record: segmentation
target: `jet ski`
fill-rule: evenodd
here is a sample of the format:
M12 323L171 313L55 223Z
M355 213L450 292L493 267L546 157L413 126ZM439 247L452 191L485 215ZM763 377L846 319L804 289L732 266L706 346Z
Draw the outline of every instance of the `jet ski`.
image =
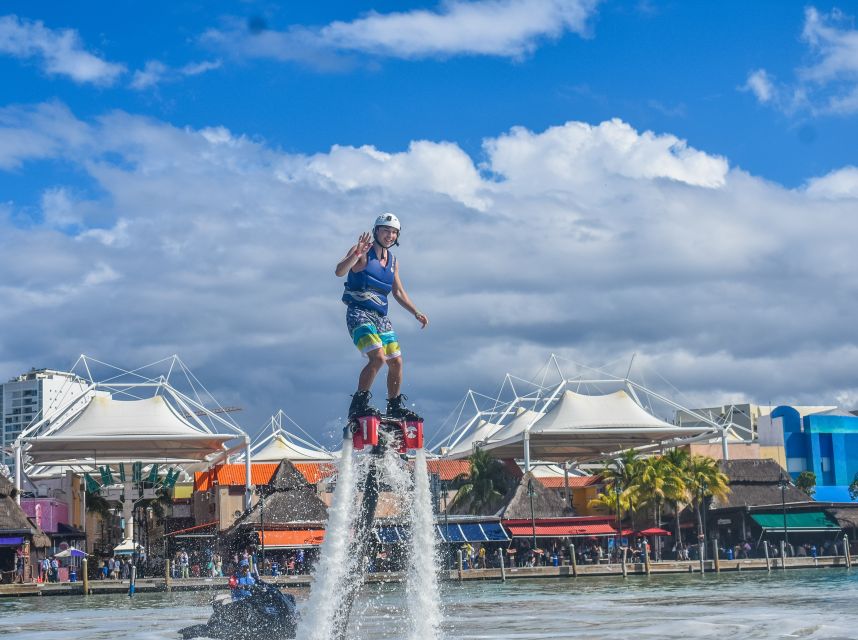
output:
M229 640L271 640L295 637L298 618L295 600L291 594L285 594L272 584L259 581L249 587L250 595L235 601L230 594L220 594L214 598L212 603L213 611L208 623L195 625L181 629L179 633L183 640L189 640L193 638L211 638Z

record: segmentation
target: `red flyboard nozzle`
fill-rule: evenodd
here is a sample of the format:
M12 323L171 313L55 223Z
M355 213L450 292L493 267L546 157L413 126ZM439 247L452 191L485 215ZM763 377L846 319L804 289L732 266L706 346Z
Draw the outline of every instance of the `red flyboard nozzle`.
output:
M404 427L404 446L408 449L423 449L423 420L417 420L415 421L406 421Z

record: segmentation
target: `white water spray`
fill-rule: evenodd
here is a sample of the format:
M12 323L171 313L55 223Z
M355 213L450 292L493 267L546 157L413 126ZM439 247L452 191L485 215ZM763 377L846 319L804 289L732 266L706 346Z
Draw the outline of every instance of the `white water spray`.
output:
M339 605L343 598L354 559L348 554L353 522L358 510L356 503L356 490L360 470L352 455L353 448L351 439L345 439L342 447L333 502L330 508L325 538L321 547L319 561L313 573L313 582L309 599L302 612L302 618L296 636L302 640L328 640L332 637L339 612Z
M438 637L442 620L438 574L438 540L436 532L425 452L421 449L417 451L414 463L413 497L411 502L410 517L409 559L406 591L411 627L410 640L434 640Z

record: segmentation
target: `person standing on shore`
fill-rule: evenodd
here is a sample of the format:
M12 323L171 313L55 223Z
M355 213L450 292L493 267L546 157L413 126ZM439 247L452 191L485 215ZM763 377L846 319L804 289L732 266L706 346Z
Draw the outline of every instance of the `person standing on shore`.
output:
M346 318L348 330L355 345L369 360L360 373L357 390L352 399L348 414L349 419L378 412L369 406L372 385L377 374L386 363L388 368L387 383L388 396L386 415L395 419L418 420L418 416L403 405L406 398L401 392L403 374L401 353L397 337L388 315L389 306L387 298L389 294L425 328L429 322L427 316L417 309L406 292L400 278L398 261L389 249L398 244L401 228L399 219L393 213L384 213L376 219L372 233L363 233L335 268L336 277L347 276L342 301L347 305Z

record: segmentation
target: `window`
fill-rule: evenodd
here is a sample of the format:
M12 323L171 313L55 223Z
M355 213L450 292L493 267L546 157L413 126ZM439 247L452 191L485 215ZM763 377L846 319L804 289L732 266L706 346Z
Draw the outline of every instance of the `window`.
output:
M807 470L807 466L805 458L787 458L787 471L790 473L799 473L803 471Z
M821 465L821 469L823 472L827 472L831 471L832 465L832 461L830 457L821 457L820 460Z

